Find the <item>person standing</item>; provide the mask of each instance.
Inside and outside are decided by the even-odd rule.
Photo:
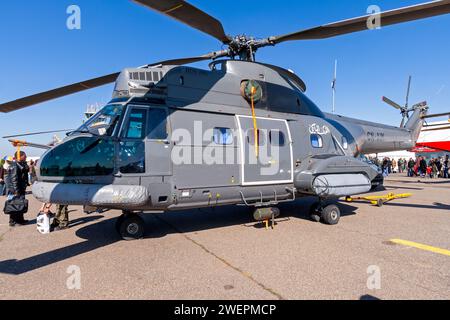
[[[437,159],[433,159],[435,160],[432,160],[431,169],[432,167],[432,178],[436,179],[437,177],[438,179],[438,172]]]
[[[58,204],[57,207],[57,212],[55,216],[54,220],[51,226],[52,231],[57,231],[64,230],[69,228],[69,216],[68,205],[64,205]]]
[[[30,185],[29,182],[29,175],[30,169],[27,162],[27,156],[25,152],[21,151],[19,154],[19,158],[16,162],[17,167],[18,171],[17,170],[18,178],[19,196],[25,198],[26,192],[27,187]]]
[[[424,157],[421,157],[419,163],[419,168],[420,176],[424,179],[427,173],[427,163]]]
[[[389,175],[389,170],[388,165],[389,167],[389,162],[387,158],[384,158],[383,162],[382,163],[382,168],[383,176],[386,177]]]
[[[408,177],[412,177],[414,176],[414,172],[415,162],[411,157],[408,163]]]
[[[398,161],[398,171],[400,174],[403,173],[403,160],[401,157]]]
[[[441,158],[436,158],[435,160],[435,164],[437,168],[436,173],[436,178],[440,177],[444,177],[441,175],[442,165]]]
[[[4,166],[5,172],[4,171],[6,188],[7,195],[16,198],[25,199],[26,191],[27,186],[28,188],[28,176],[29,168],[26,162],[26,154],[23,152],[19,152],[19,158],[15,162],[11,156],[6,161]],[[23,213],[14,213],[10,215],[9,225],[12,227],[16,225],[24,225],[28,223],[28,220],[25,220]]]
[[[444,178],[449,178],[449,163],[450,165],[449,155],[446,155],[445,159],[443,163],[444,169]]]
[[[3,167],[6,160],[2,159],[0,161],[0,196],[6,195],[5,194],[5,192],[6,188],[4,178],[4,173],[5,171]]]
[[[395,158],[393,158],[391,163],[392,169],[392,173],[396,173],[397,169],[397,160],[396,162]]]

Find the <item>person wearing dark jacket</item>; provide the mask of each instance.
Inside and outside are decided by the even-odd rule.
[[[7,193],[8,196],[12,195],[12,196],[24,199],[26,194],[26,189],[28,186],[28,176],[29,168],[26,162],[26,155],[24,152],[20,152],[19,160],[15,161],[6,161],[4,168],[5,170],[5,181]],[[28,223],[28,221],[24,219],[23,214],[11,214],[9,222],[10,226],[20,225],[24,225]]]
[[[449,155],[446,155],[445,159],[443,163],[444,167],[444,178],[449,178],[449,168],[450,164]]]
[[[422,157],[419,163],[419,169],[421,177],[425,177],[427,173],[427,163],[425,159],[425,158]]]
[[[29,181],[29,175],[30,169],[26,160],[27,160],[27,156],[24,151],[20,152],[20,158],[16,163],[18,171],[18,178],[19,196],[21,197],[25,197],[27,187],[30,186]]]
[[[4,168],[3,168],[5,161],[6,160],[2,159],[0,161],[0,196],[6,195],[5,194],[5,192],[6,188],[4,180],[5,180],[4,173]]]
[[[408,163],[408,175],[409,177],[413,177],[414,175],[414,168],[416,163],[415,162],[411,157]]]

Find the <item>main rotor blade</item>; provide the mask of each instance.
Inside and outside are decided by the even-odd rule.
[[[19,137],[32,136],[46,134],[54,133],[67,132],[73,131],[73,129],[66,129],[62,130],[57,130],[38,132],[27,133],[21,134],[13,135],[2,137],[2,139],[6,139]]]
[[[383,96],[382,99],[384,102],[397,109],[401,110],[402,108],[401,106],[388,98]]]
[[[284,35],[269,38],[271,43],[275,44],[287,41],[300,40],[323,39],[351,33],[371,29],[369,28],[370,22],[375,16],[374,14],[333,23]],[[435,16],[450,13],[450,0],[440,0],[402,8],[383,12],[376,14],[376,17],[380,17],[381,27]]]
[[[0,104],[0,112],[6,113],[14,111],[44,102],[86,90],[94,88],[115,82],[120,73],[115,73],[104,76],[73,84],[33,95],[6,103]],[[162,65],[181,65],[206,60],[214,59],[228,54],[227,50],[213,52],[202,56],[186,58],[167,60],[150,64],[140,68]]]
[[[224,29],[221,22],[197,8],[190,4],[182,0],[132,0],[149,8],[164,14],[185,24],[212,36],[224,43],[228,44],[231,40],[225,33]]]
[[[444,127],[439,127],[428,129],[428,127],[426,127],[422,130],[426,132],[431,131],[437,131],[446,130],[450,129],[450,126],[446,126]]]
[[[115,73],[108,75],[104,76],[73,84],[51,90],[26,97],[2,104],[0,104],[0,112],[6,113],[14,111],[44,102],[65,96],[111,83],[115,81],[120,73]]]
[[[19,145],[22,147],[31,147],[40,149],[44,149],[46,150],[51,149],[51,146],[47,145],[40,144],[17,140],[7,140],[15,147]]]
[[[450,119],[449,119],[448,123],[444,123],[446,122],[441,123],[437,123],[427,124],[422,127],[426,128],[435,127],[439,127],[447,125],[450,123]]]
[[[183,65],[198,62],[207,60],[211,60],[226,56],[229,54],[228,50],[220,50],[222,51],[217,51],[206,54],[201,56],[184,58],[167,60],[162,61],[146,65],[146,66],[143,67],[149,67],[161,65]]]

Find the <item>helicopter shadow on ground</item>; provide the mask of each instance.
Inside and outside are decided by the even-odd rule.
[[[412,208],[425,209],[445,210],[447,210],[447,212],[450,212],[450,205],[438,202],[434,202],[434,203],[429,205],[423,204],[405,203],[393,202],[389,202],[384,205],[398,207]]]
[[[430,181],[425,180],[425,181],[420,180],[422,181],[419,181],[419,183],[431,185],[437,185],[446,184],[450,184],[450,180],[436,181],[428,180]]]
[[[247,207],[233,206],[226,206],[213,209],[200,209],[177,212],[172,212],[153,215],[154,222],[151,223],[146,220],[148,226],[159,224],[153,231],[151,226],[146,235],[147,238],[154,238],[163,237],[172,233],[187,233],[239,225],[246,227],[265,228],[264,223],[256,222],[253,218],[253,210]],[[292,219],[298,219],[305,220],[311,223],[316,223],[311,221],[309,212],[312,205],[316,200],[313,198],[303,198],[293,202],[283,203],[276,207],[280,207],[281,215],[274,221],[278,224],[284,223]],[[347,216],[355,214],[356,207],[341,203],[337,203],[341,210],[341,215],[344,219]]]
[[[252,216],[252,210],[246,207],[226,206],[213,209],[201,209],[155,214],[146,214],[142,215],[145,221],[147,231],[144,238],[149,239],[161,238],[170,234],[194,232],[239,225],[246,226],[250,225],[259,228],[262,224],[255,223]],[[84,241],[33,256],[20,260],[13,259],[0,262],[0,274],[19,275],[63,261],[98,249],[122,241],[115,229],[116,218],[111,218],[82,227],[75,232],[77,237],[86,240]],[[298,200],[294,203],[280,205],[282,215],[277,219],[278,223],[294,218],[309,220],[309,209],[314,200],[306,198]],[[77,226],[81,223],[93,222],[104,217],[102,216],[92,216],[87,218],[78,219],[71,222],[71,226]],[[343,216],[354,214],[355,207],[339,204],[344,212]],[[69,230],[63,232],[70,232]]]
[[[20,275],[73,257],[88,252],[117,241],[119,239],[108,238],[103,236],[95,237],[95,232],[101,232],[101,223],[99,224],[94,224],[87,227],[84,227],[76,232],[77,234],[84,229],[89,231],[89,241],[78,243],[33,256],[21,260],[13,259],[2,261],[0,261],[0,274]],[[93,222],[104,217],[102,216],[91,216],[71,221],[71,226]],[[59,232],[70,232],[70,228],[69,230]]]
[[[423,178],[415,177],[415,179],[407,181],[401,180],[390,180],[390,182],[398,182],[404,184],[416,184],[433,185],[450,184],[450,179],[446,180],[433,181],[433,179],[429,178]]]
[[[393,186],[384,186],[384,189],[380,190],[376,190],[379,191],[388,191],[401,189],[408,190],[415,190],[420,191],[424,190],[424,188],[416,187],[409,187],[399,186],[395,186],[391,185]]]

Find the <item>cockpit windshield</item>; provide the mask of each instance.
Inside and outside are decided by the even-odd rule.
[[[124,110],[124,106],[120,104],[111,104],[106,106],[98,112],[93,116],[79,128],[71,134],[82,133],[90,133],[97,136],[111,136],[114,132],[115,129]]]

